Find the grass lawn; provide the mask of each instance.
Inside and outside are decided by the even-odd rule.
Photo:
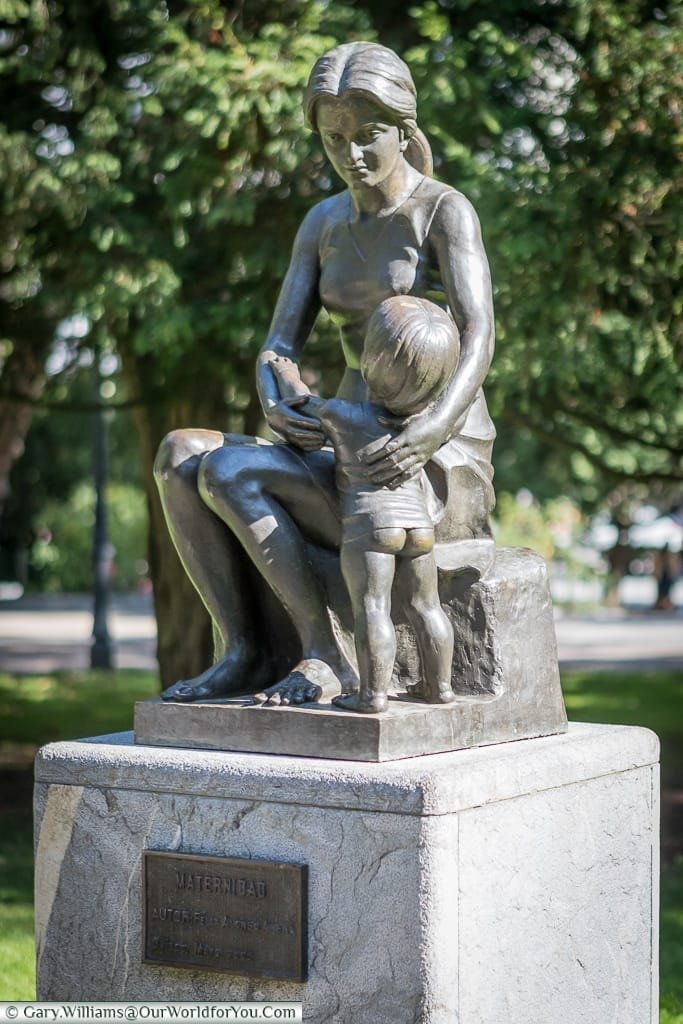
[[[33,881],[32,830],[31,815],[26,814],[4,814],[0,820],[0,961],[3,965],[0,974],[0,1000],[20,999],[30,1000],[35,998],[35,985],[32,890]]]
[[[683,674],[679,670],[617,673],[600,672],[563,672],[563,687],[569,720],[644,726],[653,730],[660,738],[662,746],[661,774],[663,788],[683,789]]]
[[[64,672],[44,675],[16,676],[0,672],[0,743],[25,744],[37,747],[49,742],[110,733],[132,729],[134,701],[159,695],[159,683],[156,673],[139,670],[118,670],[114,673],[93,670],[77,672]]]
[[[24,677],[0,675],[0,935],[0,1000],[34,999],[35,992],[32,908],[32,873],[30,777],[27,771],[2,772],[2,764],[11,764],[45,742],[119,731],[132,728],[133,701],[158,694],[158,680],[152,672],[120,671],[113,675],[95,671]],[[653,729],[662,739],[662,782],[665,790],[683,790],[683,687],[680,673],[666,671],[617,675],[605,673],[565,673],[563,683],[569,717],[573,720],[643,725]],[[683,1024],[683,858],[671,859],[662,871],[661,974],[661,1024]],[[683,824],[672,821],[666,825],[673,829],[675,848],[683,854]]]
[[[115,673],[95,671],[28,676],[0,675],[0,965],[0,1000],[35,999],[34,941],[33,936],[33,869],[31,787],[33,754],[37,748],[48,742],[132,729],[134,701],[158,695],[159,683],[155,673],[136,670],[120,670]]]

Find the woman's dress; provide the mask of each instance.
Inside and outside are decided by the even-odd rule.
[[[319,290],[321,303],[340,330],[347,366],[358,371],[367,322],[379,303],[390,296],[408,294],[424,297],[448,309],[434,249],[430,242],[430,231],[438,206],[453,188],[423,176],[412,194],[391,213],[382,218],[357,216],[348,191],[327,200],[329,214],[321,232],[319,244],[320,279]],[[425,468],[429,484],[428,503],[437,538],[441,543],[489,536],[488,515],[494,505],[491,454],[495,432],[481,388],[470,407],[463,429],[437,451]],[[349,397],[343,380],[338,397]]]

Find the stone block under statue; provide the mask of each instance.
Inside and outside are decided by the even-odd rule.
[[[393,696],[385,713],[359,716],[330,704],[311,704],[300,707],[261,707],[248,697],[179,704],[156,701],[138,702],[135,714],[135,740],[142,744],[337,758],[347,760],[384,761],[566,732],[567,724],[560,684],[551,601],[545,564],[538,555],[527,549],[498,548],[492,567],[482,576],[474,569],[450,568],[444,556],[439,569],[441,599],[456,634],[451,685],[457,697],[454,703],[438,705],[407,699],[405,687],[419,679],[420,666],[414,635],[397,612],[398,643]]]
[[[315,1024],[554,1024],[656,1023],[657,1014],[658,743],[650,731],[630,727],[572,724],[564,735],[378,764],[134,745],[131,733],[45,746],[36,761],[36,907],[39,1000],[302,1001],[305,1020]],[[224,894],[201,895],[194,906],[200,922],[187,926],[174,964],[145,963],[145,921],[151,897],[144,870],[150,852],[169,861],[221,858],[242,864],[244,878],[265,862],[287,870],[296,865],[306,873],[304,980],[282,980],[239,969],[255,933],[243,931],[241,918],[260,920],[245,897],[237,914]],[[228,972],[179,962],[187,946],[220,951],[236,965]],[[186,882],[167,904],[181,918]]]

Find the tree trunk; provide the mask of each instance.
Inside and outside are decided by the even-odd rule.
[[[9,477],[12,467],[24,452],[24,444],[32,419],[34,408],[33,402],[40,397],[45,383],[44,363],[49,347],[49,334],[37,341],[17,340],[1,368],[0,385],[0,515],[10,491]],[[29,402],[21,402],[22,397],[28,398]]]
[[[150,403],[134,407],[133,414],[144,471],[144,482],[149,513],[148,558],[153,586],[158,633],[157,651],[162,685],[167,686],[180,679],[193,678],[213,662],[213,642],[211,620],[196,590],[186,574],[170,538],[153,475],[153,463],[160,441],[172,429],[197,425],[207,428],[222,429],[227,417],[222,382],[203,379],[195,383],[197,394],[189,397],[187,393],[192,382],[187,381],[184,397],[169,401],[154,401],[160,396],[158,387],[147,382],[158,374],[156,366],[140,358],[129,359],[124,357],[124,371],[128,380],[134,384],[134,392],[151,397]]]

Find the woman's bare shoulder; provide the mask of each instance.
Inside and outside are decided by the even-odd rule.
[[[479,239],[480,235],[479,219],[473,205],[467,197],[456,189],[442,183],[434,182],[438,187],[438,200],[436,204],[430,230],[430,236],[434,239],[442,238],[457,239],[461,241]]]
[[[347,219],[348,213],[348,207],[349,199],[347,190],[325,198],[313,206],[306,215],[300,227],[298,236],[300,240],[313,242],[319,239],[323,231],[331,225]]]

